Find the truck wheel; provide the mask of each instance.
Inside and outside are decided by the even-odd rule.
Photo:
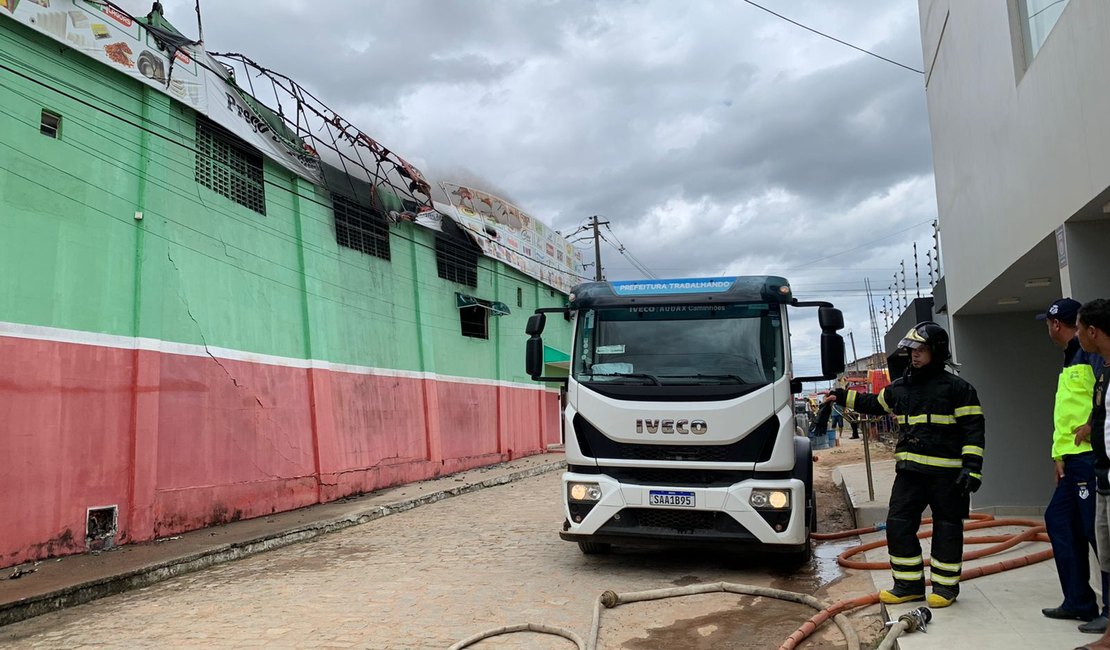
[[[812,541],[807,537],[804,549],[796,552],[791,555],[789,561],[794,567],[799,567],[809,562],[813,556]]]
[[[611,544],[606,543],[579,541],[578,545],[582,553],[587,555],[602,554],[608,554],[611,550]]]

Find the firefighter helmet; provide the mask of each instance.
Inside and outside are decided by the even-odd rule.
[[[948,333],[938,323],[931,321],[924,321],[914,326],[901,340],[898,344],[898,348],[913,349],[928,345],[932,353],[934,362],[944,363],[951,358]]]

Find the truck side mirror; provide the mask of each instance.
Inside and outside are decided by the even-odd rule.
[[[538,336],[533,335],[526,341],[526,352],[525,356],[526,372],[532,379],[538,379],[543,373],[544,351],[544,347],[542,339]],[[529,319],[530,325],[532,320],[538,316],[542,318],[543,314],[539,314]]]
[[[536,313],[529,317],[526,324],[525,333],[531,336],[539,336],[543,331],[546,324],[546,315],[543,313]]]
[[[822,372],[827,377],[835,377],[845,370],[845,344],[841,335],[825,330],[821,335],[820,348],[821,346]],[[832,310],[837,311],[838,315],[840,310]]]
[[[836,308],[823,306],[819,308],[818,315],[820,328],[825,332],[834,332],[844,327],[844,320],[842,311]]]

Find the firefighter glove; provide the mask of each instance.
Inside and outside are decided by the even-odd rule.
[[[957,478],[956,483],[964,494],[970,494],[976,492],[981,485],[981,479],[974,475],[971,469],[966,468],[962,468]]]
[[[840,405],[841,407],[846,408],[847,396],[847,391],[842,388],[838,388],[831,390],[828,394],[836,398],[836,403]]]

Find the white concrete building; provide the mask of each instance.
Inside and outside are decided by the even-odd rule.
[[[1110,0],[919,0],[929,118],[931,127],[946,295],[936,297],[937,307],[948,312],[962,374],[977,387],[989,422],[983,486],[973,505],[1003,511],[1027,511],[1048,504],[1053,485],[1050,455],[1052,401],[1063,354],[1049,342],[1044,325],[1033,318],[1055,299],[1066,295],[1083,302],[1110,295],[1110,65]]]

